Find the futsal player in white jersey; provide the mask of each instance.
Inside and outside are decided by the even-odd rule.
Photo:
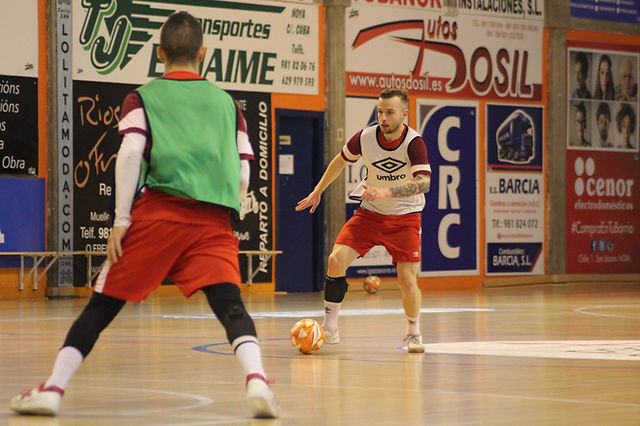
[[[364,255],[375,245],[384,245],[397,268],[399,286],[401,290],[404,310],[407,319],[404,342],[409,352],[417,353],[424,352],[419,322],[422,294],[416,282],[420,264],[420,241],[421,213],[425,204],[424,193],[429,191],[431,170],[429,165],[426,146],[418,132],[403,123],[408,115],[408,93],[404,90],[388,89],[382,91],[377,102],[378,124],[361,130],[351,138],[329,164],[322,177],[311,193],[297,204],[296,212],[309,208],[313,214],[320,203],[322,193],[341,173],[348,162],[353,163],[362,158],[367,168],[367,176],[364,182],[360,207],[341,229],[329,258],[324,293],[325,316],[323,325],[326,343],[339,343],[338,323],[339,309],[347,291],[346,270],[355,259]]]

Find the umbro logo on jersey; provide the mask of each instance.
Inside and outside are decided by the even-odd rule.
[[[389,157],[375,162],[371,164],[381,170],[390,174],[395,172],[405,166],[408,163]]]

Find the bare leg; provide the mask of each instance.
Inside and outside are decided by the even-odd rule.
[[[422,295],[417,283],[417,275],[419,268],[419,262],[398,262],[397,267],[399,285],[402,293],[403,301],[403,306],[407,320],[406,335],[404,341],[407,347],[408,352],[415,353],[421,353],[425,351],[421,336],[419,318],[420,320],[420,311],[422,303]]]

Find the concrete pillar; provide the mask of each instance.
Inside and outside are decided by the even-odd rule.
[[[325,39],[325,94],[326,100],[325,123],[326,122],[324,160],[326,166],[340,150],[345,142],[345,40],[345,18],[346,8],[350,6],[350,0],[326,0],[322,3],[326,6]],[[332,249],[336,237],[345,220],[345,185],[344,176],[342,175],[325,191],[323,203],[325,222],[325,259]]]

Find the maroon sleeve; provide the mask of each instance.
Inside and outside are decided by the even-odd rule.
[[[145,135],[148,133],[145,131],[146,123],[138,123],[137,120],[127,120],[127,115],[138,108],[143,108],[142,99],[137,91],[133,91],[126,96],[122,104],[120,112],[119,129],[119,134],[122,135],[132,132],[137,132]]]
[[[235,107],[236,107],[236,111],[237,123],[236,121],[237,130],[242,132],[247,133],[247,128],[246,121],[239,106],[237,102],[234,101]]]
[[[413,170],[413,177],[419,174],[430,175],[431,171],[429,163],[426,145],[421,137],[415,137],[410,143],[408,149],[408,153],[409,159]]]
[[[236,110],[236,119],[237,141],[240,159],[243,160],[254,160],[254,156],[252,148],[248,137],[248,133],[246,121],[243,115],[238,103],[234,101],[234,103]]]
[[[341,154],[344,160],[350,162],[355,162],[362,155],[360,142],[360,138],[362,131],[362,129],[355,134],[349,140],[342,149]],[[345,150],[348,150],[348,154],[345,154]]]

